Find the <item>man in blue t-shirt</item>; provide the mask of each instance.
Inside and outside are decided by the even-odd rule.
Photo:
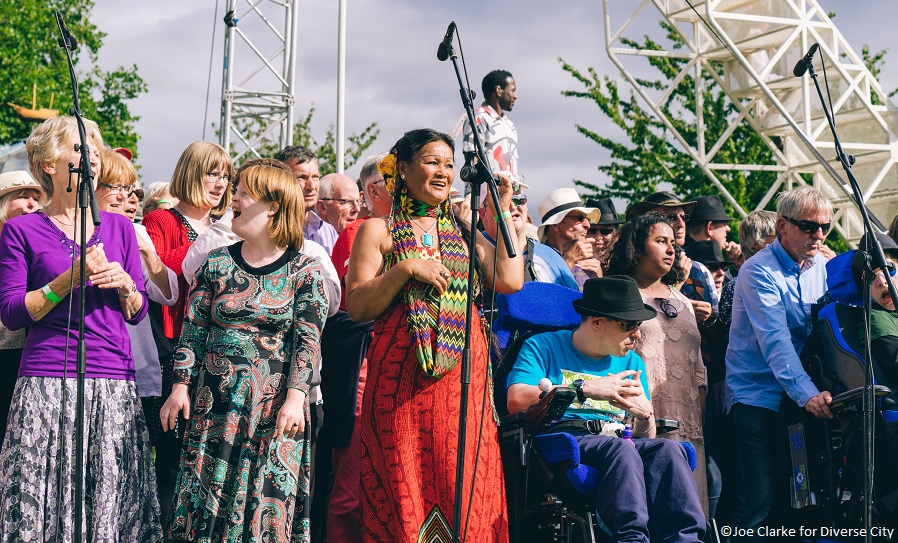
[[[508,379],[508,408],[511,413],[523,411],[540,399],[539,381],[547,377],[555,386],[568,386],[576,390],[578,399],[569,409],[557,430],[573,434],[578,441],[582,464],[598,469],[597,513],[617,541],[650,542],[650,536],[656,540],[699,543],[704,536],[706,523],[698,498],[695,482],[682,447],[674,441],[655,438],[655,427],[643,360],[632,349],[642,321],[655,318],[656,310],[644,304],[634,279],[624,276],[589,279],[584,285],[583,297],[572,303],[583,319],[576,330],[535,335],[524,343]],[[633,436],[639,438],[629,442],[618,438],[590,433],[584,419],[617,420],[632,418]]]

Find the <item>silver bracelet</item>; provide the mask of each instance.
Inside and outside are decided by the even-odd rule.
[[[128,294],[124,295],[123,296],[120,292],[118,295],[120,299],[127,299],[129,298],[137,291],[136,286],[136,282],[132,281],[132,288],[130,292]]]

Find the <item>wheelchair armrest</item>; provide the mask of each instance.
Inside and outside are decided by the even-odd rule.
[[[556,387],[546,392],[537,403],[532,405],[525,411],[505,416],[500,419],[500,426],[512,428],[527,426],[530,434],[539,434],[545,432],[551,424],[561,419],[569,406],[576,398],[576,392],[570,388]]]
[[[858,404],[862,403],[863,387],[859,387],[854,389],[844,392],[833,397],[830,407],[832,410],[837,411]],[[881,397],[891,394],[891,390],[887,387],[883,385],[874,385],[874,393],[875,397]]]
[[[674,431],[678,430],[680,425],[678,420],[672,419],[663,419],[659,418],[655,420],[656,435],[658,436]]]

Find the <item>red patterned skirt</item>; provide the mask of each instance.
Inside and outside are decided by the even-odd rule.
[[[362,408],[361,435],[362,447],[360,513],[363,540],[367,542],[416,543],[451,528],[454,512],[456,458],[458,447],[461,363],[441,379],[426,376],[418,361],[408,332],[405,309],[394,303],[375,323],[373,340],[368,352],[368,374]],[[497,433],[489,398],[483,407],[484,389],[487,385],[487,347],[480,325],[475,325],[472,339],[472,375],[469,393],[462,520],[463,527],[469,500],[473,500],[467,532],[468,540],[486,543],[508,543],[508,534],[505,489]],[[479,457],[475,459],[481,420],[483,425]],[[475,462],[477,466],[476,483],[472,497],[471,491]]]

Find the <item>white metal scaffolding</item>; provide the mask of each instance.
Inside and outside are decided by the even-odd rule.
[[[295,38],[297,34],[298,0],[227,0],[220,136],[220,144],[230,151],[234,161],[240,163],[247,155],[260,156],[255,147],[264,141],[278,140],[281,148],[292,143],[295,94]]]
[[[835,228],[849,241],[856,241],[862,233],[860,218],[850,198],[851,189],[836,180],[845,176],[836,158],[833,140],[810,77],[795,78],[791,72],[796,63],[814,42],[821,44],[814,66],[826,65],[838,133],[844,150],[858,159],[853,169],[870,210],[882,221],[889,221],[898,211],[898,112],[863,62],[815,0],[641,0],[604,0],[606,48],[610,58],[631,86],[707,176],[714,188],[742,214],[746,214],[716,175],[723,170],[777,171],[777,180],[757,207],[763,210],[777,192],[812,178],[812,183],[830,197],[835,210]],[[777,161],[767,164],[734,164],[715,161],[718,151],[740,123],[748,123],[762,138]],[[729,129],[716,141],[705,141],[702,99],[705,76],[710,76],[738,111]],[[695,118],[699,135],[691,145],[677,129],[662,106],[686,74],[693,74],[696,83]],[[678,33],[686,47],[659,50],[638,49],[622,41],[646,18],[658,20],[658,15]],[[648,57],[671,56],[687,61],[666,90],[643,85]],[[657,44],[671,43],[663,35],[650,37]],[[823,84],[822,69],[817,70]]]

